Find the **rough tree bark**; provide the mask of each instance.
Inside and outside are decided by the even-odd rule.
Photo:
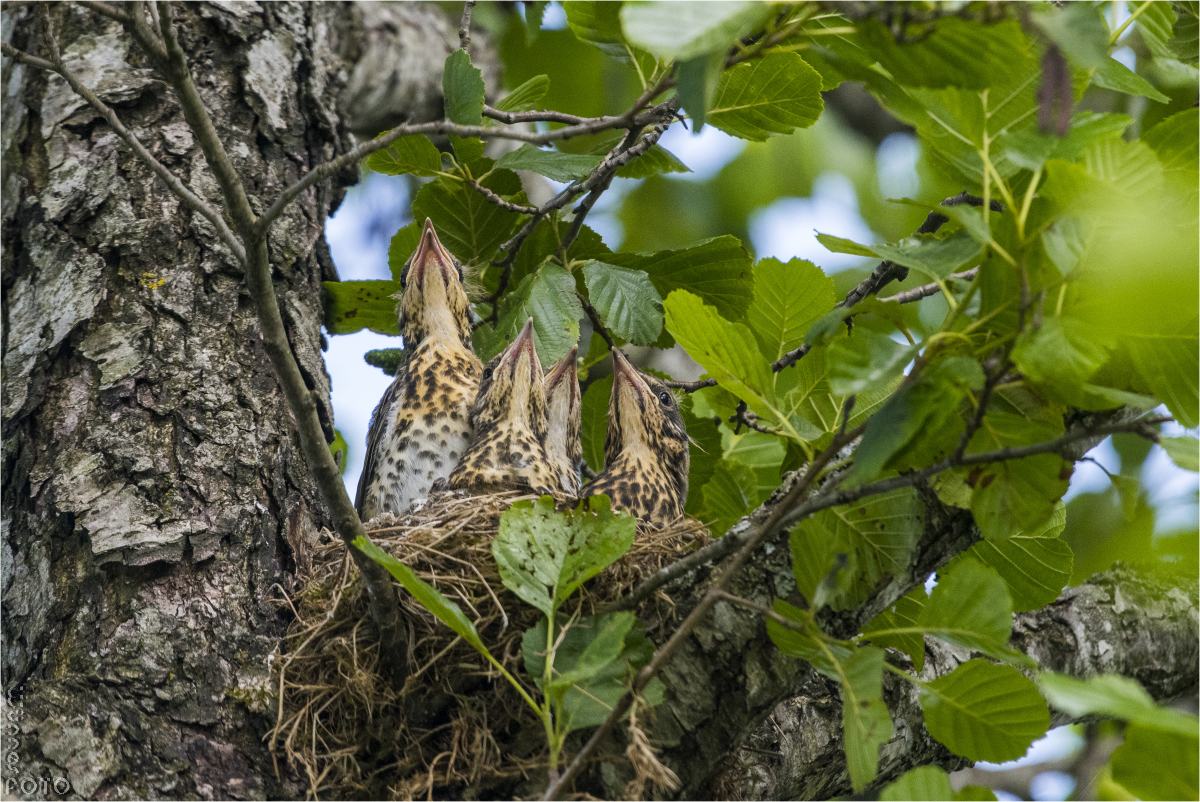
[[[295,427],[265,352],[240,268],[208,222],[183,207],[61,78],[5,61],[3,144],[3,684],[8,693],[8,720],[20,724],[19,748],[6,744],[7,792],[29,795],[20,782],[64,778],[81,798],[288,797],[298,792],[276,773],[262,743],[269,662],[287,622],[276,601],[303,567],[325,516],[299,450]],[[393,116],[440,117],[440,63],[457,42],[456,29],[435,8],[404,8],[391,18],[347,4],[206,3],[180,6],[179,35],[215,124],[252,196],[269,199],[309,169],[353,145],[345,120],[362,119],[364,80],[352,70],[365,51],[377,70],[399,51],[421,62],[368,101]],[[220,208],[220,194],[173,96],[117,22],[62,2],[50,10],[67,66],[114,108],[143,143],[197,194]],[[326,435],[334,437],[328,380],[321,354],[321,280],[337,278],[323,241],[323,225],[357,170],[302,195],[273,227],[270,246],[276,288],[294,352],[319,402]],[[39,53],[35,8],[22,6],[3,10],[3,41]],[[360,94],[340,92],[348,80]]]
[[[58,77],[4,63],[3,182],[3,681],[19,730],[15,779],[69,779],[72,794],[89,798],[292,797],[303,790],[276,771],[261,742],[270,696],[267,667],[288,619],[272,600],[301,573],[324,514],[299,452],[294,426],[266,356],[240,270],[207,222],[185,209]],[[457,44],[454,24],[412,5],[394,13],[332,4],[210,3],[182,6],[180,34],[205,101],[251,195],[269,198],[309,167],[347,150],[350,131],[366,136],[403,118],[437,117],[441,58]],[[769,643],[757,614],[721,603],[664,673],[671,693],[655,718],[654,735],[685,784],[679,795],[810,796],[846,792],[836,689]],[[1118,670],[1141,679],[1161,699],[1195,685],[1195,593],[1126,599],[1147,581],[1114,574],[1018,621],[1018,638],[1029,638],[1042,664],[1074,671]],[[117,24],[75,6],[56,4],[51,11],[68,66],[112,104],[143,142],[198,194],[220,207],[218,191],[171,94]],[[293,347],[333,435],[327,376],[320,355],[320,280],[337,276],[324,248],[321,228],[342,190],[326,184],[303,196],[274,227],[270,245],[276,285]],[[897,732],[880,768],[884,778],[928,760],[958,764],[924,733],[910,689],[888,684]],[[785,543],[764,548],[730,590],[760,602],[795,591]],[[935,568],[978,536],[965,513],[931,505],[924,556],[912,573]],[[3,11],[3,41],[38,52],[32,8],[21,6]],[[694,604],[710,569],[704,567],[670,590],[683,614]],[[621,795],[620,767],[590,776],[593,791]],[[931,647],[928,671],[950,671],[965,655]],[[745,740],[775,758],[735,748]],[[772,729],[759,729],[774,710]]]

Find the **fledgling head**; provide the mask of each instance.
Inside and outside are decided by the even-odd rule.
[[[614,381],[610,402],[608,428],[605,445],[606,464],[611,464],[621,455],[640,457],[639,462],[660,466],[678,491],[678,499],[681,506],[688,494],[689,440],[676,398],[669,388],[655,377],[636,370],[621,352],[613,349]]]
[[[545,443],[547,455],[564,482],[570,483],[566,489],[577,491],[579,466],[582,460],[581,429],[581,395],[577,375],[578,346],[574,346],[550,371],[545,378],[545,388],[548,410],[548,431]]]
[[[431,337],[448,339],[457,338],[466,349],[471,350],[470,302],[463,286],[462,265],[439,241],[431,221],[427,217],[417,248],[402,270],[401,279],[402,290],[399,295],[397,307],[400,328],[406,350]]]
[[[534,346],[532,317],[530,317],[515,340],[503,352],[492,359],[484,368],[477,396],[470,413],[470,420],[478,437],[483,432],[503,422],[526,428],[540,441],[545,437],[547,422],[547,406],[542,369]]]

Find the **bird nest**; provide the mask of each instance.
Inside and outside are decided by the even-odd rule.
[[[529,796],[544,786],[548,766],[542,724],[495,668],[401,588],[398,594],[408,629],[408,675],[401,689],[394,686],[387,666],[381,666],[378,636],[369,616],[365,590],[342,542],[325,536],[313,555],[311,572],[300,578],[299,590],[281,602],[295,614],[279,656],[272,661],[273,687],[278,694],[275,725],[266,737],[278,770],[302,777],[310,798],[489,798]],[[521,637],[542,615],[513,595],[501,583],[491,549],[501,514],[517,501],[536,497],[514,492],[475,497],[451,492],[434,494],[426,505],[402,518],[373,520],[369,534],[374,543],[406,564],[472,618],[483,642],[506,669],[532,687],[523,668]],[[685,518],[662,528],[642,523],[628,554],[585,584],[567,605],[585,615],[622,597],[649,575],[706,543],[710,535],[700,522]],[[662,592],[643,603],[642,618],[649,621],[650,633],[675,617],[670,599]]]

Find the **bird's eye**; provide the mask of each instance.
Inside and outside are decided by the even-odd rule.
[[[663,405],[669,407],[673,398],[672,394],[666,391],[664,391],[659,394],[658,398]]]
[[[456,266],[456,268],[459,280],[461,283],[463,280],[463,271],[461,266]]]
[[[408,266],[407,264],[403,267],[400,279],[401,287],[404,288],[406,284],[406,282],[408,271]]]
[[[490,379],[493,374],[493,369],[489,367],[484,369],[482,375],[483,379]]]

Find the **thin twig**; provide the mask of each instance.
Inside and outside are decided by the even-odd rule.
[[[597,311],[587,298],[580,293],[576,292],[582,306],[592,323],[593,331],[601,337],[606,343],[610,350],[617,349],[614,340],[601,320]]]
[[[459,32],[460,47],[464,52],[468,49],[470,42],[470,29],[472,9],[476,5],[476,0],[465,0]]]
[[[466,182],[477,191],[486,199],[491,203],[512,212],[523,214],[536,214],[539,207],[521,205],[505,201],[503,198],[474,179],[470,179]]]
[[[712,543],[659,570],[646,579],[633,591],[620,601],[600,609],[599,613],[635,609],[643,601],[653,595],[660,588],[711,562],[719,561],[739,547],[754,532],[753,528],[738,532],[731,531]],[[1004,449],[1000,451],[959,457],[962,462],[957,464],[951,459],[920,472],[912,472],[865,487],[875,489],[850,498],[844,494],[852,491],[840,491],[840,496],[814,499],[809,513],[850,502],[858,498],[917,484],[946,469],[962,465],[1001,461],[1031,455],[1027,453],[1010,454]],[[1164,423],[1168,418],[1156,417],[1140,421],[1103,427],[1092,427],[1068,434],[1058,440],[1035,444],[1040,450],[1031,453],[1051,453],[1080,440],[1122,432],[1133,432],[1154,441],[1158,433],[1148,427]]]
[[[614,170],[608,174],[607,178],[599,183],[584,199],[576,209],[570,228],[560,244],[557,254],[559,261],[565,263],[565,257],[568,250],[580,233],[587,215],[601,196],[610,186],[616,171]],[[615,150],[619,152],[626,152],[634,145],[640,133],[640,129],[631,128]],[[656,129],[657,133],[652,132],[653,140],[657,140],[666,127],[662,125],[662,130]]]
[[[656,125],[654,129],[636,144],[623,150],[620,145],[613,149],[585,180],[572,183],[540,207],[514,236],[499,246],[506,253],[502,259],[493,261],[491,265],[503,267],[496,290],[483,301],[492,307],[490,314],[475,324],[476,328],[486,323],[494,324],[498,321],[499,300],[507,290],[516,256],[522,244],[540,220],[548,214],[565,206],[575,197],[591,190],[607,179],[625,164],[639,156],[651,147],[673,121],[673,117]],[[674,109],[678,103],[673,100],[663,105]]]
[[[942,288],[936,283],[929,283],[880,299],[885,302],[893,302],[904,304],[915,302],[940,293]],[[963,272],[950,274],[948,278],[970,281],[974,279],[980,269],[976,267]]]
[[[522,130],[457,124],[445,119],[425,123],[400,125],[388,133],[357,146],[338,157],[315,167],[283,191],[262,216],[258,223],[259,230],[264,231],[293,199],[312,186],[331,177],[344,168],[359,161],[375,151],[385,148],[401,137],[417,134],[453,134],[464,137],[513,139],[539,145],[583,135],[597,133],[608,129],[647,125],[657,121],[668,114],[674,115],[674,106],[669,102],[649,109],[631,120],[621,117],[594,118],[580,124],[538,133]]]

